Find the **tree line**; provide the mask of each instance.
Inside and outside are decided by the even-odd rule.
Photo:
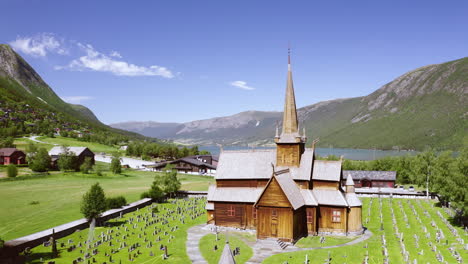
[[[127,147],[126,152],[126,156],[133,156],[140,157],[145,160],[148,160],[154,158],[158,158],[166,160],[171,160],[194,155],[200,155],[211,154],[207,151],[199,151],[198,146],[194,146],[189,148],[185,146],[181,148],[175,145],[171,144],[167,144],[153,143],[137,141],[138,142],[130,142]]]

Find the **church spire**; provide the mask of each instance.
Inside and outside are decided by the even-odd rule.
[[[288,69],[286,89],[285,105],[284,106],[283,121],[282,134],[298,134],[298,122],[297,115],[295,98],[291,67],[290,54],[290,48],[288,48]]]

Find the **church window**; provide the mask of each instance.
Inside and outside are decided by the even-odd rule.
[[[333,210],[332,215],[332,222],[338,223],[341,222],[341,211],[335,210]]]
[[[277,210],[276,209],[272,209],[272,217],[276,217],[274,218],[278,217]]]
[[[227,211],[228,212],[228,216],[235,216],[235,208],[232,204]]]

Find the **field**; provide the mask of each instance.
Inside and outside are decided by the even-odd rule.
[[[110,146],[102,144],[91,142],[80,141],[76,139],[64,137],[57,137],[53,138],[45,137],[39,137],[38,140],[44,142],[52,144],[57,144],[61,146],[63,145],[70,146],[88,147],[90,150],[96,153],[104,152],[106,153],[110,153],[115,152],[120,150],[116,147]]]
[[[435,206],[433,201],[410,199],[394,199],[362,198],[363,204],[363,225],[373,232],[373,236],[367,240],[357,244],[337,248],[310,250],[275,255],[266,259],[263,263],[304,263],[307,253],[310,263],[324,263],[330,256],[333,263],[352,263],[361,264],[367,257],[367,263],[384,263],[385,258],[390,263],[439,263],[439,259],[452,263],[463,263],[463,259],[459,261],[456,257],[461,256],[464,260],[468,259],[468,253],[463,247],[464,242],[468,237],[467,233],[459,227],[454,227],[447,221],[450,211]]]
[[[4,240],[9,240],[82,218],[79,208],[82,196],[94,183],[99,182],[108,197],[123,195],[129,203],[140,199],[140,194],[149,188],[156,174],[155,172],[151,172],[131,170],[124,170],[121,175],[115,175],[109,172],[107,164],[98,162],[97,165],[102,167],[104,175],[100,176],[93,174],[71,173],[54,172],[50,175],[25,177],[18,177],[12,180],[8,179],[0,180],[0,216],[0,237]],[[192,175],[177,175],[182,183],[182,190],[207,190],[209,184],[213,181],[213,177]]]
[[[204,207],[206,199],[185,199],[170,200],[166,203],[152,205],[109,221],[106,227],[94,227],[94,232],[87,229],[77,232],[67,237],[57,240],[57,246],[59,253],[59,258],[53,258],[51,247],[42,245],[32,249],[30,253],[26,255],[28,259],[27,263],[44,263],[40,260],[51,260],[57,263],[71,263],[79,258],[98,263],[108,262],[121,263],[190,263],[186,252],[185,245],[187,236],[186,231],[189,226],[203,223],[205,214]],[[163,259],[164,250],[160,250],[162,246],[167,246],[168,260]],[[89,239],[92,243],[86,243]],[[155,207],[158,211],[153,211]]]

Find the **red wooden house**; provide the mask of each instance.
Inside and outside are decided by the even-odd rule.
[[[26,154],[22,151],[15,148],[1,148],[0,151],[0,165],[4,165],[15,164],[15,165],[26,164]]]

